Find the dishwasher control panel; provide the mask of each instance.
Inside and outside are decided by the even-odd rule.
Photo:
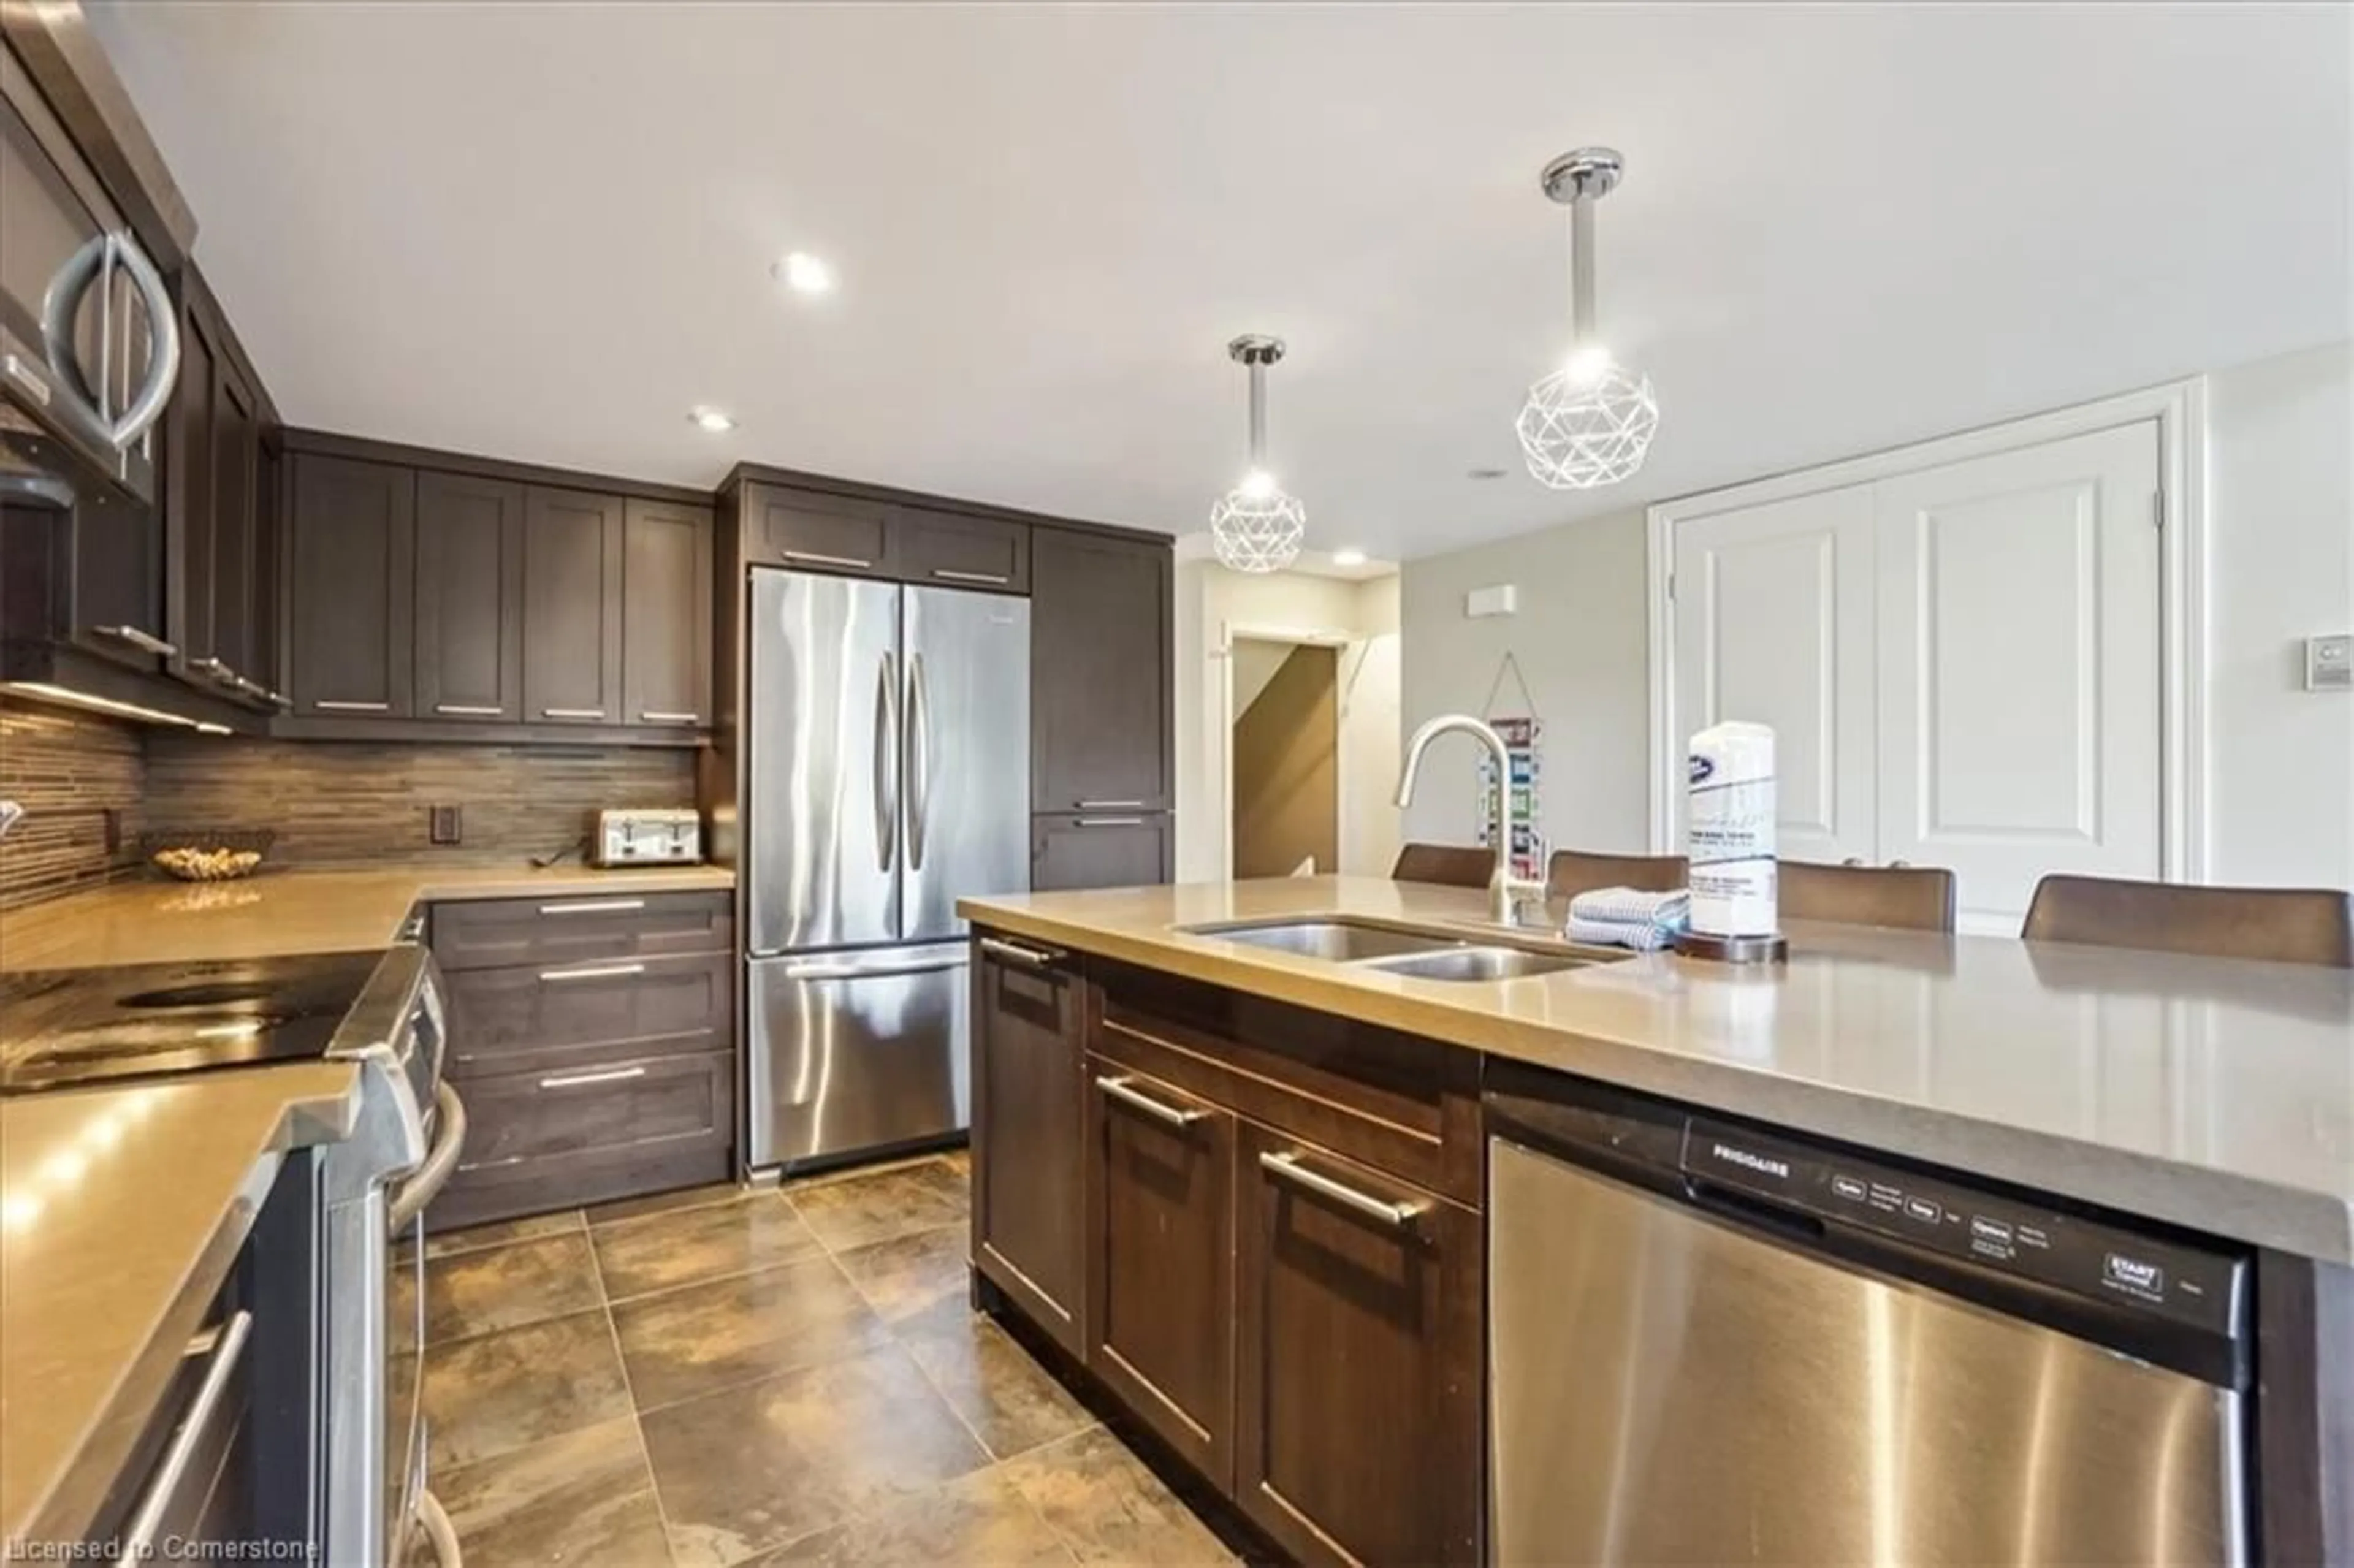
[[[2142,1310],[2193,1328],[2229,1334],[2241,1330],[2245,1262],[2242,1258],[2157,1238],[1940,1180],[1793,1144],[1695,1116],[1686,1122],[1681,1167],[1686,1178],[1835,1224],[1867,1230],[2124,1308]]]

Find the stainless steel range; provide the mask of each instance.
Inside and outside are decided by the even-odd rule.
[[[402,1564],[421,1533],[441,1568],[460,1568],[455,1535],[426,1485],[426,1436],[421,1407],[423,1211],[456,1165],[465,1136],[464,1107],[440,1077],[446,1032],[440,979],[426,948],[405,942],[387,950],[238,962],[186,963],[0,974],[0,1094],[19,1095],[216,1071],[245,1071],[300,1059],[350,1061],[362,1075],[350,1135],[313,1150],[300,1169],[312,1192],[306,1218],[271,1233],[267,1305],[223,1344],[221,1387],[249,1338],[262,1342],[249,1353],[295,1369],[272,1404],[287,1413],[266,1437],[267,1513],[332,1563]],[[141,1509],[121,1540],[133,1541],[158,1510]],[[191,1428],[213,1415],[208,1404],[188,1416]]]

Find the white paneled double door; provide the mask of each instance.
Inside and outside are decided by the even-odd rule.
[[[2143,421],[1859,484],[1676,520],[1670,534],[1673,671],[1666,745],[1723,719],[1762,721],[1777,730],[1781,852],[1786,859],[1947,866],[1956,873],[1961,928],[2015,934],[2037,879],[2050,871],[2157,878],[2163,844],[2159,434],[2156,421]]]

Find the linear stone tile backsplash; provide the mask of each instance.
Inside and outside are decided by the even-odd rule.
[[[32,903],[135,874],[145,772],[140,729],[71,710],[0,698],[0,798],[16,800],[28,813],[0,843],[0,909]],[[106,842],[106,812],[119,812],[121,843],[111,852]]]
[[[277,834],[266,863],[282,868],[349,868],[396,863],[460,865],[514,863],[566,849],[585,838],[593,811],[603,807],[692,807],[695,802],[695,752],[680,749],[384,744],[222,738],[157,731],[148,736],[146,816],[149,830],[268,828]],[[462,843],[439,847],[429,842],[429,807],[453,804],[461,810]]]

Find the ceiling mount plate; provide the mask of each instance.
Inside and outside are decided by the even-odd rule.
[[[1285,353],[1285,343],[1279,338],[1264,334],[1246,334],[1232,340],[1228,345],[1230,358],[1246,365],[1271,365],[1279,361]]]
[[[1623,155],[1614,148],[1596,146],[1578,148],[1552,160],[1542,172],[1541,184],[1546,195],[1556,203],[1568,204],[1583,196],[1597,199],[1608,194],[1623,176]]]

